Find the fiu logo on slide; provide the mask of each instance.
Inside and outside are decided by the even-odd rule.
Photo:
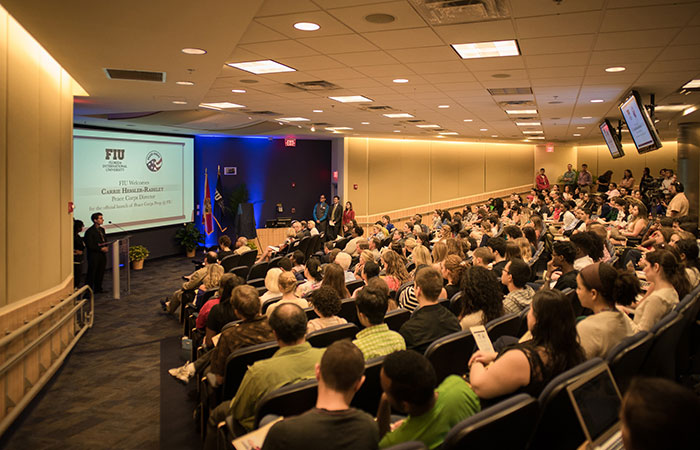
[[[123,160],[125,151],[124,149],[114,149],[106,148],[105,151],[105,160]]]
[[[161,154],[156,151],[150,151],[146,157],[146,166],[150,171],[155,172],[159,171],[162,166],[163,160]]]

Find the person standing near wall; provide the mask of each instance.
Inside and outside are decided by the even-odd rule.
[[[104,228],[102,226],[104,219],[102,213],[96,211],[91,217],[93,224],[85,233],[85,244],[87,248],[88,270],[86,283],[93,289],[94,293],[100,293],[105,292],[102,288],[102,284],[106,263],[106,254],[108,250]]]
[[[327,231],[328,220],[329,206],[326,202],[326,198],[325,195],[321,194],[319,202],[314,206],[313,213],[313,219],[317,222],[317,227],[320,233],[323,233]]]
[[[592,182],[592,176],[590,172],[588,172],[588,166],[584,163],[581,170],[578,175],[577,183],[579,187],[581,192],[590,192],[590,186]]]
[[[545,169],[541,168],[538,175],[536,176],[535,183],[536,189],[539,191],[546,190],[550,188],[550,183],[545,173]]]
[[[73,230],[74,232],[73,261],[74,273],[74,288],[77,289],[80,285],[82,277],[84,253],[85,253],[85,244],[82,237],[80,235],[84,228],[84,223],[80,220],[73,219],[74,226]]]
[[[567,167],[567,171],[563,174],[562,178],[562,182],[563,182],[565,186],[569,186],[571,187],[571,191],[575,190],[573,189],[576,184],[577,180],[576,179],[576,173],[573,169],[573,168],[572,164],[568,164]]]
[[[333,203],[330,210],[327,235],[328,240],[335,240],[340,232],[343,215],[343,211],[339,196],[333,196]]]

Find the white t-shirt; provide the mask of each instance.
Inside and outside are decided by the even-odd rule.
[[[663,288],[661,289],[655,289],[653,293],[643,301],[636,309],[634,319],[634,323],[638,331],[648,331],[678,304],[679,298],[677,293],[674,288]]]
[[[577,331],[580,339],[580,343],[588,359],[596,357],[605,358],[611,349],[626,337],[633,335],[636,331],[633,323],[627,315],[619,311],[603,311],[587,317],[579,322],[576,326]]]
[[[594,262],[590,256],[584,256],[575,260],[573,266],[575,270],[580,271],[589,265],[593,264]]]

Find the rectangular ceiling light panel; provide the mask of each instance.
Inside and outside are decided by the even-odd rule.
[[[255,74],[264,74],[288,72],[292,72],[297,70],[276,62],[272,60],[262,60],[256,61],[234,63],[229,63],[226,65]]]
[[[462,59],[487,58],[492,57],[515,56],[520,55],[518,45],[516,40],[507,40],[503,41],[484,42],[460,44],[450,44]]]
[[[357,96],[338,96],[328,97],[331,99],[342,103],[365,102],[370,102],[374,101],[370,99],[363,96],[355,95]]]
[[[389,114],[383,114],[383,116],[390,118],[413,118],[414,116],[410,114],[406,113],[393,113]]]

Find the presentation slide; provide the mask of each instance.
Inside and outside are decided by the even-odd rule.
[[[89,217],[95,212],[101,212],[104,217],[104,228],[110,232],[126,231],[185,223],[193,220],[193,155],[194,144],[192,138],[81,129],[75,129],[73,135],[74,140],[73,155],[74,200],[75,206],[74,217],[83,221],[88,228],[92,223]]]
[[[633,96],[629,96],[631,97],[621,105],[620,109],[627,124],[629,130],[638,149],[646,147],[654,143],[653,139],[638,104]]]

